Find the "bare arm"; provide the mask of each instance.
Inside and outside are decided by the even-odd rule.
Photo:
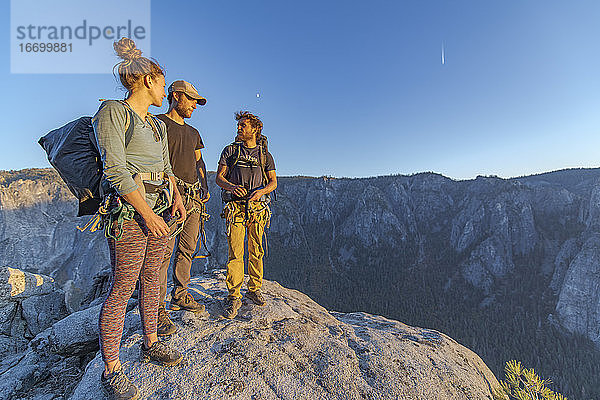
[[[176,222],[180,223],[186,220],[186,212],[181,195],[180,194],[177,187],[176,178],[173,176],[169,176],[174,191],[173,196],[173,200],[172,213],[173,217],[179,211],[180,216]]]
[[[235,185],[230,182],[225,178],[227,174],[228,168],[226,165],[219,165],[216,176],[216,184],[223,189],[231,192],[235,195],[239,197],[243,197],[248,193],[247,189],[240,185]]]
[[[196,162],[196,169],[200,182],[202,189],[203,187],[204,196],[202,200],[204,203],[210,199],[210,194],[208,189],[207,180],[207,176],[206,167],[201,154],[201,149],[195,150]]]

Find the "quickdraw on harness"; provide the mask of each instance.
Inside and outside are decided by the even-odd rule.
[[[202,196],[203,190],[201,186],[199,180],[193,184],[188,183],[179,178],[175,177],[178,187],[183,188],[183,192],[180,191],[184,204],[188,204],[188,202],[196,198],[200,198]]]
[[[77,226],[77,229],[83,232],[89,229],[90,233],[101,229],[104,230],[105,237],[117,240],[121,238],[123,233],[123,222],[127,220],[133,220],[136,211],[133,206],[128,203],[123,201],[115,192],[112,192],[105,196],[97,212],[90,219],[84,227]],[[166,179],[161,185],[155,185],[144,181],[155,180],[161,177],[165,177],[163,173],[140,173],[135,176],[135,180],[142,183],[140,188],[145,196],[146,192],[159,194],[155,204],[153,210],[157,215],[161,215],[171,207],[173,195],[172,188]],[[176,236],[184,228],[182,223],[170,237]],[[177,221],[174,217],[171,221]]]
[[[171,230],[177,223],[179,212],[174,216],[165,216],[164,213],[171,208],[173,197],[173,189],[169,181],[164,181],[166,182],[159,186],[143,183],[147,191],[149,187],[153,185],[154,193],[158,192],[159,195],[154,207],[153,210],[157,215],[163,215],[163,217],[169,218],[167,224]],[[168,235],[169,240],[180,234],[184,227],[184,221],[179,223],[176,229]]]
[[[193,259],[201,259],[209,257],[212,255],[206,244],[205,221],[207,221],[210,217],[206,210],[206,204],[200,200],[203,193],[203,190],[198,181],[193,184],[190,184],[176,177],[177,186],[183,187],[183,191],[182,195],[184,200],[184,204],[192,204],[191,208],[188,212],[188,217],[194,213],[200,214],[199,221],[200,224],[199,229],[200,238],[206,254],[197,256],[198,250],[195,251],[192,256]]]
[[[269,205],[269,201],[253,202],[253,204],[259,204],[259,206],[251,206],[249,201],[247,199],[242,201],[234,201],[226,202],[221,215],[225,222],[226,235],[229,236],[231,231],[231,227],[235,220],[238,214],[237,207],[243,207],[244,211],[244,216],[243,223],[246,227],[251,224],[255,223],[263,225],[264,229],[263,233],[264,237],[264,242],[265,254],[268,255],[267,234],[267,230],[270,226],[271,212]]]
[[[129,203],[124,203],[118,195],[112,193],[105,197],[96,213],[92,216],[88,222],[83,228],[78,226],[76,228],[82,232],[88,230],[92,233],[103,228],[105,237],[116,240],[120,239],[123,233],[123,222],[126,220],[132,220],[136,211]],[[113,234],[112,230],[113,226],[115,229]]]
[[[198,250],[193,253],[193,259],[201,259],[209,257],[212,255],[210,251],[207,246],[207,240],[204,225],[205,227],[205,221],[207,221],[210,217],[206,210],[206,204],[203,202],[196,202],[200,207],[194,207],[190,213],[197,212],[200,214],[200,227],[199,231],[200,235],[200,239],[205,250],[207,254],[201,255],[197,255]]]

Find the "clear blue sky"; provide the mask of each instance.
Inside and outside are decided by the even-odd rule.
[[[573,1],[324,1],[216,1],[180,0],[168,2],[152,0],[152,56],[167,68],[167,84],[176,79],[189,79],[208,100],[207,105],[196,110],[189,123],[199,129],[207,146],[203,154],[209,169],[214,170],[221,150],[234,137],[233,111],[247,109],[261,115],[279,175],[326,175],[355,177],[433,171],[455,178],[471,178],[480,174],[507,177],[571,167],[600,167],[600,4],[597,0]],[[46,132],[81,115],[92,115],[98,107],[98,97],[121,98],[123,94],[110,71],[105,74],[10,74],[10,1],[4,0],[1,15],[0,68],[2,124],[0,128],[0,170],[49,166],[36,140]],[[444,43],[446,62],[441,64],[441,50]]]

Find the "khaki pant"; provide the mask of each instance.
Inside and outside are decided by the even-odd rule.
[[[228,226],[227,232],[228,240],[228,257],[226,282],[230,298],[241,298],[240,290],[243,282],[244,274],[244,243],[246,232],[248,233],[248,273],[249,277],[248,286],[248,291],[255,291],[261,289],[263,276],[263,258],[264,252],[262,241],[264,230],[270,216],[269,206],[259,202],[251,202],[248,211],[248,219],[245,220],[246,213],[244,203],[232,202],[226,205],[223,215],[226,219]]]

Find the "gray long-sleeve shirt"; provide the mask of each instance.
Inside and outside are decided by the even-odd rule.
[[[133,179],[133,175],[140,172],[163,172],[170,176],[174,176],[169,161],[169,156],[165,124],[159,120],[161,134],[157,136],[151,126],[149,122],[145,122],[133,111],[133,119],[129,122],[134,124],[133,134],[131,140],[125,150],[125,134],[127,127],[127,106],[116,100],[109,100],[102,103],[98,111],[93,118],[92,122],[96,136],[103,166],[104,179],[121,195],[128,194],[136,190],[138,186]],[[153,208],[157,198],[157,194],[146,194],[146,202]],[[162,182],[151,182],[157,184]]]

